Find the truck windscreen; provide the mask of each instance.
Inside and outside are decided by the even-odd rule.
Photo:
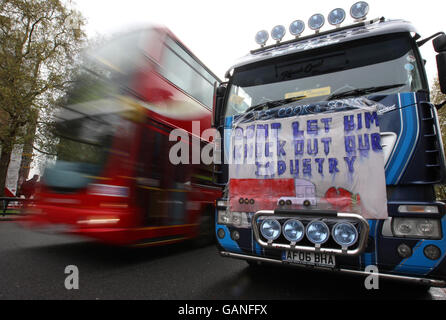
[[[379,95],[400,92],[412,92],[423,89],[419,67],[419,63],[408,34],[398,34],[376,38],[370,38],[348,43],[344,43],[298,54],[285,56],[240,67],[234,70],[225,112],[226,116],[243,113],[249,108],[270,101],[276,101],[296,97],[304,103],[322,101],[332,96],[360,88],[391,87],[391,89],[379,91]]]

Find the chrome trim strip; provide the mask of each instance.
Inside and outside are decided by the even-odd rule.
[[[257,222],[258,217],[263,216],[270,217],[274,216],[276,219],[285,218],[293,219],[292,218],[304,217],[297,210],[295,215],[291,214],[287,216],[276,214],[272,211],[263,210],[256,212],[252,219],[252,227],[255,239],[260,245],[265,248],[297,251],[316,252],[338,255],[356,256],[361,254],[366,248],[369,231],[369,223],[361,216],[356,214],[346,213],[337,213],[336,217],[329,216],[325,216],[317,212],[313,218],[334,218],[332,219],[341,218],[358,221],[362,226],[358,246],[355,250],[350,250],[347,248],[340,249],[330,248],[326,248],[315,246],[301,246],[289,244],[282,244],[271,242],[266,242],[261,239],[259,229]],[[309,217],[306,214],[305,217]]]
[[[414,282],[419,284],[428,285],[435,287],[446,287],[446,280],[441,280],[422,278],[382,273],[375,274],[380,278],[394,280],[409,282]],[[227,257],[237,259],[246,260],[250,260],[274,264],[277,264],[303,268],[309,268],[309,266],[308,265],[288,263],[288,262],[279,260],[261,257],[239,254],[224,251],[220,251],[220,256]],[[372,274],[364,271],[353,270],[347,269],[332,269],[325,267],[311,266],[310,268],[315,270],[327,271],[357,275],[362,276],[368,276]]]

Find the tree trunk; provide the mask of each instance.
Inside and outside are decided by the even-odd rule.
[[[0,158],[0,197],[4,197],[5,195],[5,188],[8,170],[11,157],[11,152],[10,148],[2,148]]]
[[[20,192],[21,184],[27,180],[30,171],[30,167],[33,159],[33,147],[36,133],[37,123],[34,123],[29,129],[29,135],[26,139],[23,148],[20,168],[18,176],[17,191],[17,195]]]

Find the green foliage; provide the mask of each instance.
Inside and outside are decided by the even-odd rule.
[[[436,104],[440,104],[441,102],[446,101],[446,94],[441,93],[439,84],[438,77],[435,77],[433,85],[431,89],[431,99],[432,103]],[[443,144],[446,142],[446,106],[438,111],[438,114]],[[437,199],[442,200],[446,200],[446,185],[440,185],[436,187],[436,193]]]
[[[85,34],[82,30],[85,24],[84,20],[79,12],[70,8],[60,0],[0,0],[0,145],[3,153],[10,153],[15,144],[20,144],[34,139],[37,127],[37,136],[47,129],[38,123],[38,119],[50,117],[54,102],[61,96],[68,85],[76,66],[75,59],[85,41]],[[6,175],[4,162],[0,167],[0,193],[3,188],[4,180]]]

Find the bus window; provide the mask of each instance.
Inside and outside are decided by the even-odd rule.
[[[216,80],[214,76],[209,73],[206,69],[172,39],[167,38],[165,44],[162,66],[160,73],[168,80],[184,91],[192,97],[205,105],[208,109],[212,109],[213,93],[213,85]]]

